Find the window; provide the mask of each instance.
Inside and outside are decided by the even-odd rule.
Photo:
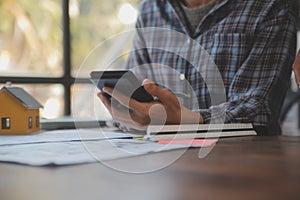
[[[63,80],[64,73],[62,65],[63,56],[62,43],[63,37],[61,28],[62,12],[62,4],[61,0],[30,1],[24,0],[5,0],[0,2],[0,18],[5,20],[0,20],[0,87],[8,81],[12,82],[13,86],[22,87],[43,104],[47,104],[49,96],[62,104],[56,104],[58,108],[55,117],[64,114],[63,101],[64,89]]]
[[[36,128],[38,128],[40,123],[39,120],[40,122],[40,117],[38,116],[36,116]]]
[[[5,118],[1,118],[2,129],[10,129],[11,127],[11,121],[9,117],[3,117]]]
[[[125,30],[134,26],[134,19],[132,16],[128,18],[128,13],[137,10],[139,0],[111,0],[113,1],[101,0],[97,1],[91,0],[41,0],[37,1],[19,0],[5,0],[0,2],[0,18],[5,20],[0,20],[0,88],[8,81],[12,82],[14,86],[22,87],[43,104],[44,108],[41,113],[41,117],[46,118],[56,118],[66,115],[72,114],[71,105],[75,105],[72,101],[72,95],[76,94],[76,98],[84,102],[86,97],[84,93],[85,88],[91,87],[88,77],[90,70],[98,66],[91,66],[91,68],[86,68],[79,74],[81,65],[93,48],[106,39]],[[115,51],[119,47],[110,43],[101,49],[99,55],[99,60],[104,59],[107,54]],[[77,91],[72,91],[74,81],[80,84],[80,89]],[[125,60],[123,57],[117,65],[122,65]],[[86,116],[83,112],[82,116]]]
[[[33,120],[32,117],[28,117],[28,128],[31,129],[33,124]]]

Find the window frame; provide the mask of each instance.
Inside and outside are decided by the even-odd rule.
[[[62,9],[62,23],[63,41],[62,45],[63,53],[63,59],[62,63],[63,71],[63,75],[60,77],[33,77],[25,76],[27,77],[10,76],[0,77],[0,83],[4,84],[7,82],[11,82],[15,84],[59,84],[63,86],[64,90],[64,115],[71,115],[71,88],[74,83],[86,83],[90,83],[89,78],[76,78],[72,77],[71,70],[72,66],[71,61],[71,38],[70,27],[69,4],[69,0],[63,0],[61,5]]]
[[[3,130],[7,130],[11,129],[11,118],[9,117],[2,117],[1,120],[1,129]]]

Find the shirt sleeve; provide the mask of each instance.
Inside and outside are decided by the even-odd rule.
[[[289,88],[292,65],[294,59],[296,47],[296,25],[295,27],[296,11],[287,2],[281,1],[284,6],[273,6],[273,8],[261,23],[256,32],[255,42],[248,56],[235,74],[227,93],[227,101],[219,105],[212,106],[208,109],[203,109],[199,111],[203,117],[205,123],[218,123],[223,122],[227,123],[250,122],[256,121],[260,123],[255,125],[263,126],[269,123],[273,120],[277,120],[279,116],[281,106],[288,86]],[[256,118],[262,118],[258,120],[253,120]]]

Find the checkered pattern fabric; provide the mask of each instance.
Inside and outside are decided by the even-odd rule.
[[[186,106],[201,113],[206,123],[218,123],[224,119],[226,123],[250,122],[255,126],[267,128],[263,131],[272,131],[272,134],[280,134],[280,128],[278,120],[282,103],[290,82],[291,71],[296,49],[296,7],[292,6],[290,0],[220,0],[202,20],[194,32],[191,31],[179,1],[175,0],[145,0],[141,2],[139,18],[136,24],[137,32],[135,39],[133,49],[129,56],[127,67],[136,69],[143,65],[143,78],[149,78],[172,89],[175,93],[182,94],[183,102]],[[225,88],[224,97],[216,98],[223,88]],[[183,75],[188,82],[180,82]],[[219,77],[222,81],[222,85],[217,81]],[[166,70],[170,68],[175,71]]]

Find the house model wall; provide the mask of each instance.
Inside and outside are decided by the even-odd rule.
[[[3,87],[0,91],[0,134],[26,134],[38,131],[40,130],[40,114],[39,109],[43,106],[34,99],[34,98],[21,88],[13,87]]]

